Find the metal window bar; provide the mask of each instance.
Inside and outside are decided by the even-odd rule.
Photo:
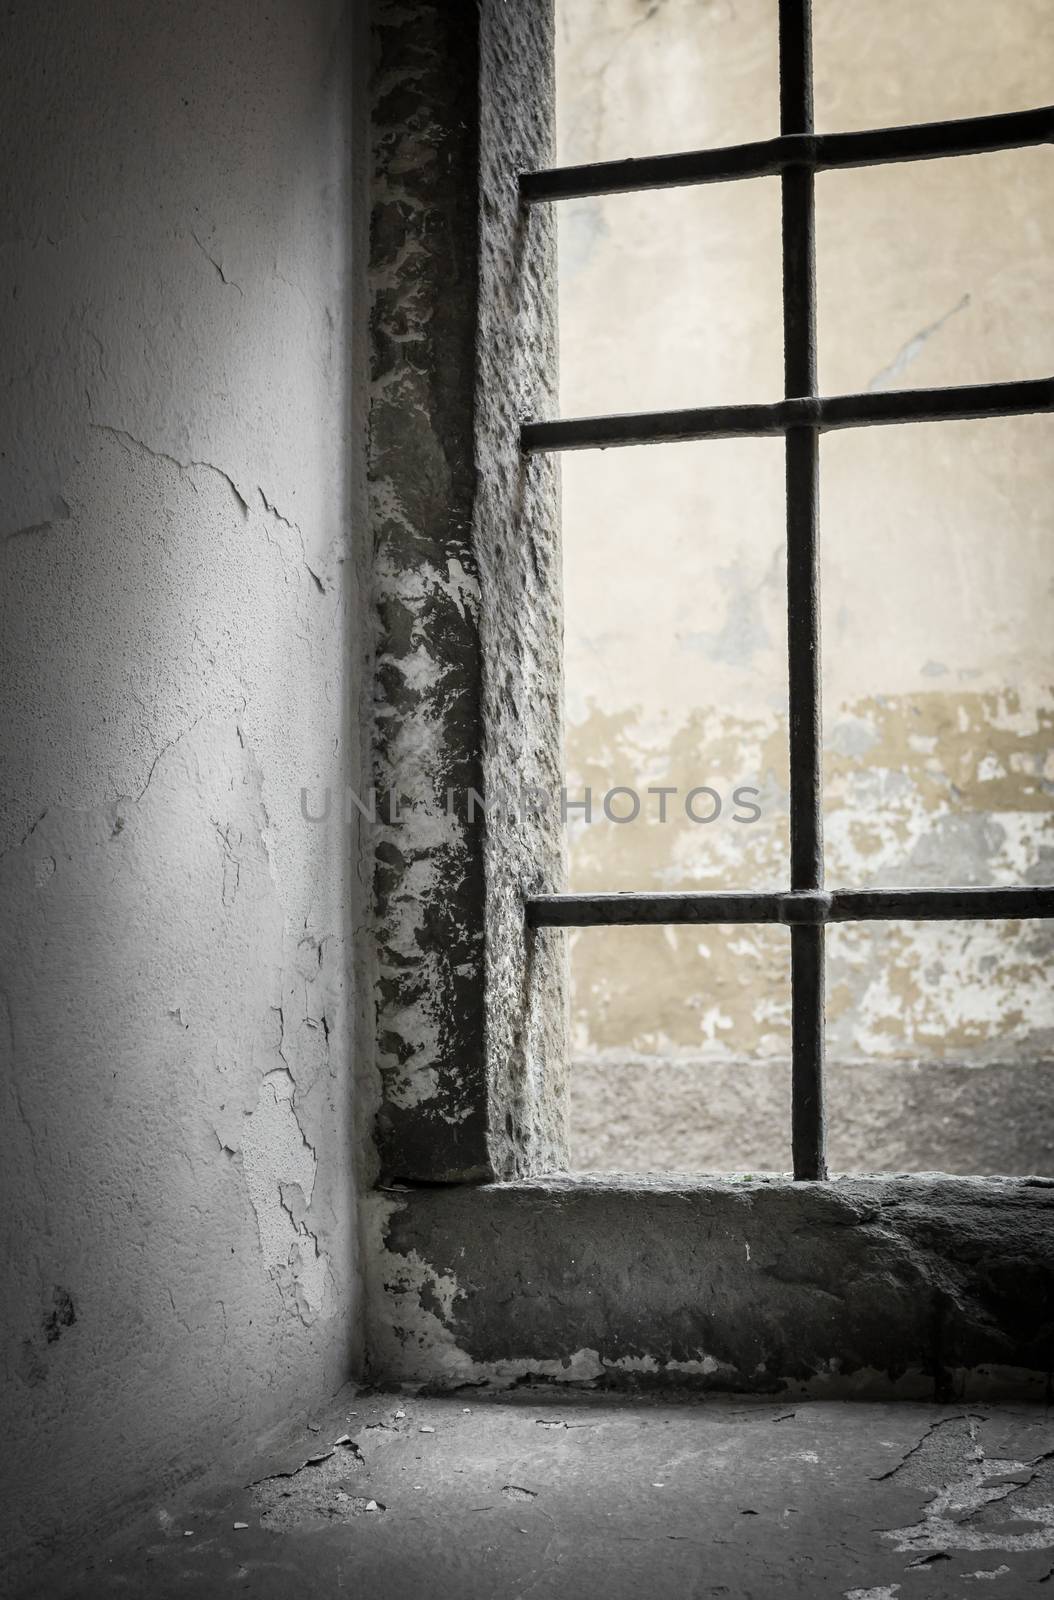
[[[820,432],[835,428],[1050,412],[1054,407],[1054,380],[820,398],[817,394],[814,177],[817,170],[962,155],[1054,142],[1054,108],[851,134],[817,135],[813,126],[811,0],[779,0],[780,135],[777,139],[723,149],[556,169],[520,175],[520,192],[526,204],[629,190],[742,179],[778,173],[781,179],[785,398],[776,404],[724,406],[660,413],[527,422],[521,430],[524,453],[711,438],[782,434],[785,438],[789,693],[791,886],[788,892],[553,894],[526,896],[526,922],[533,928],[688,923],[782,923],[790,927],[792,1006],[792,1154],[795,1179],[816,1181],[827,1178],[824,1085],[824,929],[832,921],[1053,917],[1054,887],[824,890],[822,815],[818,513],[818,445]]]

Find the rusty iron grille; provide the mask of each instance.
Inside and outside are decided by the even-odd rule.
[[[791,884],[786,892],[547,894],[526,896],[526,920],[531,927],[780,922],[790,927],[792,1015],[792,1149],[794,1177],[801,1180],[826,1179],[826,1118],[823,1080],[825,925],[834,921],[1054,917],[1054,887],[960,887],[826,891],[823,883],[818,520],[818,445],[821,432],[838,428],[1041,413],[1054,409],[1054,379],[821,398],[817,395],[814,184],[816,171],[974,154],[1054,142],[1054,106],[1004,115],[841,134],[816,134],[813,125],[811,0],[779,0],[780,135],[774,139],[720,149],[558,168],[520,175],[521,200],[529,205],[576,197],[780,175],[782,196],[782,278],[785,396],[775,403],[526,422],[520,435],[524,453],[782,433],[785,438],[788,636]]]

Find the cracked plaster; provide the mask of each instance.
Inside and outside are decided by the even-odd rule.
[[[0,815],[0,1115],[9,1133],[2,1180],[9,1283],[2,1410],[9,1545],[16,1566],[55,1538],[100,1525],[156,1483],[201,1472],[247,1426],[267,1426],[298,1397],[346,1380],[360,1340],[352,1152],[352,1069],[361,998],[350,983],[356,829],[310,824],[300,812],[300,789],[360,782],[361,522],[357,503],[363,406],[348,367],[363,338],[359,248],[365,216],[349,213],[352,185],[363,184],[361,141],[349,171],[363,57],[338,1],[217,8],[194,1],[176,18],[127,6],[15,9],[0,26],[5,79],[0,318],[12,376],[0,495],[4,792]]]

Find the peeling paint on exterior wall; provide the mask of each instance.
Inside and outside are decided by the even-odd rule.
[[[849,887],[927,883],[1003,883],[1045,881],[1054,864],[1054,786],[1045,775],[1054,736],[1054,698],[968,693],[954,698],[933,694],[858,702],[831,729],[826,785],[828,882]],[[831,933],[828,1011],[831,1045],[848,1057],[1033,1060],[1047,1051],[1054,1027],[1054,1002],[1045,973],[1053,935],[1043,924],[948,924],[840,927]],[[768,726],[720,713],[694,713],[661,750],[635,737],[635,723],[598,712],[576,727],[569,748],[572,794],[589,785],[596,795],[645,771],[649,782],[686,792],[701,782],[728,796],[741,778],[755,778],[763,817],[746,825],[721,817],[708,825],[694,824],[672,806],[666,824],[652,808],[627,843],[626,831],[601,819],[575,828],[572,844],[574,888],[587,892],[653,883],[665,889],[776,886],[786,875],[785,727],[775,715]],[[789,1006],[783,931],[766,928],[589,931],[572,936],[581,1001],[575,1020],[576,1050],[774,1056],[788,1050]],[[639,981],[623,982],[622,960],[631,962]],[[989,759],[1002,776],[984,770]]]
[[[1054,661],[1050,646],[1050,418],[1042,417],[825,435],[821,455],[827,881],[846,886],[1054,882]],[[563,463],[569,793],[601,796],[615,785],[714,786],[726,803],[714,823],[694,826],[674,803],[671,821],[569,826],[570,885],[577,890],[768,888],[788,883],[783,449],[778,440],[746,440],[568,454]],[[963,926],[838,927],[829,937],[829,1049],[839,1092],[876,1107],[869,1119],[832,1100],[833,1158],[851,1168],[943,1166],[951,1170],[1054,1171],[1054,1008],[1048,976],[1054,935],[1043,925]],[[789,988],[782,930],[593,930],[572,936],[572,1152],[576,1165],[598,1168],[785,1166]],[[821,393],[1043,375],[1054,365],[1054,341],[1034,332],[1054,280],[1050,162],[1040,153],[822,175],[817,182]],[[561,411],[568,415],[773,398],[781,392],[778,185],[762,183],[603,198],[561,206]],[[564,163],[769,137],[777,128],[775,12],[760,1],[704,8],[685,0],[646,9],[617,0],[602,6],[558,5],[558,149]],[[818,115],[828,127],[880,125],[1043,103],[1054,47],[1044,0],[1011,0],[995,25],[980,0],[942,0],[926,12],[896,0],[862,19],[837,6],[816,17]],[[737,784],[757,786],[762,818],[744,827],[730,820]],[[928,1105],[918,1076],[928,1062],[934,1073]]]

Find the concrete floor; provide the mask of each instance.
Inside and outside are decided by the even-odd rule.
[[[976,1595],[1054,1594],[1054,1418],[1046,1409],[1024,1406],[952,1408],[899,1403],[630,1398],[545,1387],[494,1395],[466,1390],[447,1398],[344,1392],[224,1486],[176,1492],[79,1570],[70,1584],[50,1579],[30,1592],[63,1600],[232,1596],[362,1596],[364,1600],[620,1600],[643,1595],[683,1600],[839,1596],[854,1600],[964,1600]]]

